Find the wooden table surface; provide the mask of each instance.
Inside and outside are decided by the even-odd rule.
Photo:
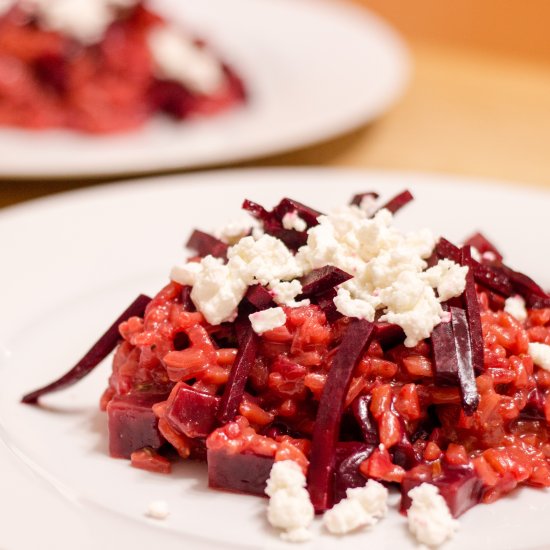
[[[439,171],[512,180],[550,188],[550,60],[541,55],[514,55],[496,48],[470,48],[459,40],[449,43],[430,36],[431,41],[423,41],[405,25],[403,29],[409,38],[414,64],[414,75],[405,96],[385,115],[378,120],[347,135],[306,149],[239,165],[248,166],[310,165]],[[47,182],[0,181],[0,208],[30,199],[88,185],[98,185],[98,182],[51,181]],[[356,0],[367,3],[371,0]]]

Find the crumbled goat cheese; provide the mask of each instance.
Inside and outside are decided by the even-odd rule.
[[[358,500],[350,499],[346,498],[339,502],[331,509],[326,512],[323,517],[323,522],[326,529],[331,533],[337,535],[343,535],[362,527],[374,525],[376,519],[365,511]]]
[[[440,301],[446,301],[453,297],[458,296],[464,292],[468,267],[459,265],[452,261],[447,259],[442,259],[434,266],[425,271],[423,275],[425,280],[437,291]]]
[[[200,263],[202,269],[197,276],[190,295],[191,299],[197,308],[209,323],[215,325],[228,321],[233,321],[236,316],[238,305],[246,293],[248,285],[241,275],[227,264],[223,264],[223,260],[207,255]]]
[[[251,285],[255,282],[265,285],[285,280],[290,280],[301,276],[303,272],[295,257],[282,241],[270,235],[264,234],[258,240],[251,236],[243,238],[235,245],[228,249],[228,265],[233,269],[239,270]]]
[[[299,216],[297,211],[292,211],[284,215],[282,219],[282,224],[285,229],[290,230],[295,230],[299,232],[304,232],[307,228],[307,223]]]
[[[197,93],[204,94],[210,94],[216,92],[222,84],[224,79],[224,74],[222,66],[212,53],[205,48],[197,45],[193,40],[178,29],[160,25],[153,28],[148,35],[148,41],[156,71],[160,77],[178,81]]]
[[[388,490],[381,484],[373,480],[369,480],[365,487],[357,488],[351,488],[346,491],[346,498],[341,501],[323,515],[323,522],[328,531],[333,534],[342,535],[359,528],[376,524],[378,520],[386,515],[387,509]]]
[[[271,525],[282,530],[281,539],[291,542],[303,542],[311,538],[311,534],[308,528],[312,523],[314,516],[314,510],[306,486],[306,479],[300,467],[294,461],[286,460],[273,463],[265,492],[270,498],[268,506],[268,520]]]
[[[429,337],[434,327],[440,323],[443,313],[441,306],[432,288],[423,282],[415,273],[403,271],[394,283],[380,292],[380,298],[387,306],[385,314],[381,316],[380,320],[401,326],[406,335],[405,346],[412,347],[425,338]]]
[[[204,267],[202,262],[189,262],[181,266],[174,266],[171,271],[170,276],[171,279],[179,284],[193,286],[196,282],[198,277],[203,273]]]
[[[208,255],[199,262],[192,262],[172,268],[171,278],[179,284],[192,284],[191,298],[198,311],[202,313],[211,325],[234,320],[237,313],[237,307],[249,286],[257,283],[275,286],[283,280],[293,279],[302,275],[302,271],[291,251],[278,239],[265,234],[256,239],[252,236],[243,237],[233,246],[228,248],[228,261],[225,265],[222,260]]]
[[[361,200],[359,207],[369,218],[374,215],[378,209],[378,200],[374,197],[370,195],[365,195]]]
[[[517,296],[512,296],[506,299],[504,309],[505,313],[506,312],[516,319],[522,323],[526,321],[528,315],[524,299],[519,295]]]
[[[369,479],[364,487],[354,488],[347,489],[346,494],[347,498],[359,501],[366,512],[377,519],[384,517],[387,513],[388,489],[380,483],[371,479]]]
[[[318,268],[333,265],[351,274],[353,278],[340,285],[334,300],[337,310],[345,316],[374,320],[378,311],[382,314],[380,320],[401,325],[406,335],[405,345],[411,347],[430,335],[434,327],[446,317],[440,303],[463,293],[467,269],[449,260],[442,260],[428,270],[426,260],[432,254],[436,241],[429,230],[422,230],[405,233],[394,227],[392,213],[385,209],[378,210],[372,218],[358,206],[341,207],[318,218],[319,224],[307,230],[307,243],[294,255],[281,240],[258,231],[240,239],[228,249],[228,263],[224,266],[212,259],[206,264],[204,258],[201,262],[202,267],[177,267],[172,272],[172,279],[185,285],[194,283],[207,289],[193,291],[191,297],[198,310],[213,324],[233,319],[236,314],[236,307],[246,291],[246,287],[258,283],[270,289],[277,304],[295,307],[309,302],[296,302],[295,298],[301,293],[301,285],[296,279]],[[297,221],[287,218],[287,226]],[[203,278],[208,279],[207,283],[201,284]]]
[[[116,19],[116,9],[122,7],[130,7],[137,4],[137,0],[22,0],[20,4],[22,9],[38,18],[39,24],[45,29],[63,33],[87,44],[96,42],[100,40],[109,26]],[[0,13],[12,7],[16,2],[4,1],[0,3]]]
[[[320,224],[308,230],[307,245],[299,249],[296,257],[305,272],[327,265],[333,265],[355,276],[340,286],[335,302],[338,311],[345,315],[373,320],[375,310],[383,310],[382,320],[401,325],[406,335],[405,345],[411,347],[430,335],[434,327],[441,322],[443,311],[439,302],[463,293],[467,269],[445,260],[426,276],[424,271],[427,266],[425,259],[430,256],[435,245],[435,238],[427,229],[403,234],[392,225],[393,216],[387,209],[380,210],[371,219],[359,208],[351,206],[338,209],[332,213],[318,218]],[[442,294],[437,298],[434,287]]]
[[[260,335],[270,330],[283,326],[286,322],[286,315],[283,309],[278,307],[263,310],[249,315],[249,319],[254,332]]]
[[[233,220],[214,233],[215,237],[230,245],[234,245],[242,238],[252,233],[252,230],[256,227],[252,219],[240,219],[238,220]]]
[[[148,505],[147,516],[152,518],[161,520],[166,519],[169,515],[169,508],[167,502],[161,500],[157,500],[152,502]]]
[[[541,343],[529,343],[528,348],[528,354],[532,357],[534,364],[545,370],[550,371],[550,345],[545,344]]]
[[[302,286],[299,280],[293,279],[295,280],[272,283],[269,286],[275,302],[280,305],[284,305],[290,307],[296,307],[305,306],[310,304],[310,300],[306,299],[300,301],[296,301],[295,298],[302,293]]]
[[[375,312],[375,306],[370,302],[364,299],[355,299],[351,297],[350,291],[344,288],[338,288],[337,295],[334,299],[334,303],[338,312],[349,317],[355,317],[361,319],[365,319],[372,322],[374,320]]]
[[[409,529],[415,536],[419,542],[431,546],[438,546],[448,539],[452,538],[459,525],[458,521],[453,518],[444,499],[439,493],[438,488],[433,485],[427,483],[424,483],[408,492],[412,502],[407,514],[408,518]]]

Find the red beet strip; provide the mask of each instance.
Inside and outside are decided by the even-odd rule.
[[[355,194],[352,198],[349,205],[360,206],[364,198],[369,197],[375,200],[379,199],[379,194],[375,192],[362,192],[364,193]]]
[[[442,322],[434,328],[431,335],[433,359],[434,359],[434,372],[436,384],[444,386],[459,386],[460,383],[458,370],[459,370],[454,336],[452,322]],[[449,308],[446,304],[442,304],[443,311],[449,312]]]
[[[385,204],[379,209],[387,209],[394,214],[414,199],[413,195],[407,190],[406,190],[396,196]]]
[[[301,279],[302,289],[302,293],[297,299],[302,299],[310,297],[314,295],[321,294],[352,278],[353,276],[336,267],[332,266],[324,266],[324,267],[316,269],[312,271]]]
[[[229,378],[224,390],[217,413],[217,419],[222,424],[232,421],[236,415],[244,394],[245,386],[256,357],[258,349],[258,338],[246,316],[246,322],[242,322],[242,328],[237,326],[237,333],[241,335],[239,338],[239,351],[230,372]]]
[[[479,402],[479,397],[475,377],[473,361],[473,350],[471,346],[471,341],[470,328],[465,310],[455,307],[450,307],[452,328],[455,342],[455,347],[457,359],[458,372],[462,401],[462,406],[466,415],[472,415],[477,409]]]
[[[120,339],[118,327],[123,322],[134,316],[142,317],[148,304],[152,299],[144,295],[139,295],[132,303],[116,320],[100,338],[72,369],[60,378],[49,384],[26,395],[22,398],[22,402],[29,404],[36,404],[39,398],[44,395],[61,390],[73,385],[88,374],[104,359],[114,350]]]
[[[334,357],[321,397],[312,438],[312,443],[308,476],[308,488],[313,506],[318,513],[330,508],[332,502],[332,487],[336,447],[344,406],[344,402],[354,369],[366,350],[375,332],[374,324],[365,320],[351,319],[340,345]]]
[[[487,252],[492,253],[495,257],[490,263],[491,267],[508,278],[515,291],[526,299],[529,307],[530,299],[534,300],[537,297],[550,302],[550,298],[546,292],[538,284],[525,274],[513,270],[502,263],[503,257],[499,251],[485,236],[478,232],[465,241],[465,245],[473,246],[483,254]]]
[[[490,266],[481,264],[475,260],[471,258],[471,264],[475,281],[479,284],[486,287],[496,293],[507,297],[513,294],[514,290],[508,277],[502,273]],[[441,238],[436,246],[436,252],[440,257],[450,259],[460,264],[460,249],[445,238]]]
[[[312,296],[312,302],[320,307],[323,311],[329,323],[333,323],[343,316],[338,312],[334,303],[334,299],[337,295],[337,292],[335,288],[331,288],[326,291]]]
[[[226,259],[227,253],[228,245],[215,237],[209,234],[199,230],[194,230],[186,245],[187,248],[194,250],[201,256],[211,255],[218,258]]]
[[[307,232],[284,228],[282,222],[283,218],[287,213],[296,212],[306,223],[309,228],[318,224],[317,219],[321,213],[297,201],[287,198],[283,198],[270,212],[262,206],[249,200],[243,202],[242,208],[246,210],[257,219],[262,222],[263,228],[266,233],[275,237],[283,241],[290,249],[295,251],[307,243]]]
[[[479,304],[475,285],[470,246],[464,246],[460,251],[460,264],[469,268],[466,277],[466,284],[463,296],[463,301],[467,316],[468,321],[471,344],[472,361],[475,374],[481,374],[484,370],[484,346]]]
[[[285,214],[293,212],[297,212],[298,216],[304,220],[309,228],[318,224],[317,218],[322,215],[322,213],[312,208],[292,199],[287,198],[283,198],[273,210],[273,214],[282,221]]]
[[[525,274],[513,270],[504,264],[494,266],[494,269],[498,270],[506,276],[508,277],[515,292],[523,297],[526,301],[527,307],[532,308],[550,307],[550,296],[538,284]]]
[[[495,256],[495,260],[502,261],[503,257],[499,250],[494,246],[492,242],[487,239],[481,232],[477,232],[464,241],[464,245],[473,246],[482,254],[489,252]]]
[[[242,205],[242,209],[246,210],[253,216],[260,221],[264,221],[265,219],[269,218],[270,214],[264,207],[252,201],[245,199]]]

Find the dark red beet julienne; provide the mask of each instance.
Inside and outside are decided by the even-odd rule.
[[[189,288],[172,281],[151,300],[142,296],[132,304],[74,368],[57,381],[22,398],[26,403],[36,403],[41,395],[66,387],[86,375],[116,347],[111,378],[100,404],[108,415],[111,456],[129,458],[135,467],[167,474],[175,451],[183,459],[206,460],[211,488],[262,495],[274,461],[295,460],[306,474],[311,501],[319,513],[344,497],[347,488],[363,486],[369,478],[401,487],[403,511],[409,506],[408,490],[424,482],[435,484],[455,517],[481,502],[490,503],[521,485],[550,487],[550,373],[533,364],[528,343],[550,344],[550,297],[535,281],[503,264],[501,253],[479,232],[462,249],[442,237],[436,246],[434,258],[447,258],[469,268],[464,294],[442,305],[449,317],[414,347],[404,347],[405,334],[400,326],[345,317],[334,308],[335,289],[352,276],[333,266],[323,266],[303,278],[301,299],[308,298],[310,304],[284,308],[286,324],[256,335],[247,315],[276,306],[271,290],[258,284],[250,287],[239,306],[237,320],[212,327],[194,307]],[[283,240],[292,251],[307,242],[307,232],[284,229],[283,216],[296,213],[311,228],[321,213],[287,197],[270,211],[248,200],[242,206],[260,221],[265,232]],[[199,254],[226,258],[227,244],[205,233],[196,230],[188,244]],[[505,298],[520,294],[527,304],[527,319],[522,323],[503,310]],[[395,213],[413,198],[408,191],[389,201],[385,206]],[[374,192],[355,195],[352,204],[359,206],[364,197],[377,198]],[[482,257],[473,260],[469,246],[476,246]]]

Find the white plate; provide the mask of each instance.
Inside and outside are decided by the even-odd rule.
[[[250,102],[245,106],[207,120],[181,123],[157,119],[138,131],[117,136],[89,136],[63,131],[34,132],[0,128],[0,177],[68,177],[131,174],[234,162],[277,153],[321,141],[353,129],[381,114],[403,91],[409,72],[408,56],[402,42],[385,23],[365,10],[341,2],[325,0],[152,0],[152,4],[174,21],[182,23],[207,39],[241,74],[250,91]]]
[[[544,254],[549,232],[536,229],[550,210],[550,194],[523,188],[435,175],[400,173],[305,170],[220,172],[132,182],[80,191],[19,206],[0,213],[0,252],[2,259],[0,337],[0,466],[1,515],[0,548],[22,550],[41,548],[114,548],[116,540],[126,548],[179,548],[191,541],[191,548],[285,548],[265,523],[265,500],[207,490],[204,465],[180,464],[173,475],[166,477],[132,469],[127,461],[110,459],[106,451],[106,417],[96,409],[110,369],[108,361],[77,386],[44,399],[47,410],[19,404],[21,395],[61,374],[139,292],[153,293],[166,282],[170,266],[182,256],[181,245],[193,226],[208,230],[235,217],[244,196],[268,205],[287,194],[323,210],[345,201],[353,192],[375,189],[388,196],[408,186],[418,199],[398,216],[402,226],[427,226],[455,241],[480,228],[506,251],[509,262],[548,285],[550,280]],[[548,545],[547,518],[550,513],[550,497],[545,490],[523,490],[490,506],[478,506],[461,518],[461,531],[447,549],[525,548]],[[349,549],[361,546],[382,549],[414,547],[402,518],[394,511],[374,530],[338,540],[338,548]],[[143,516],[150,500],[165,499],[173,512],[165,522],[155,522]],[[319,533],[307,548],[325,549],[334,548],[335,539]]]

